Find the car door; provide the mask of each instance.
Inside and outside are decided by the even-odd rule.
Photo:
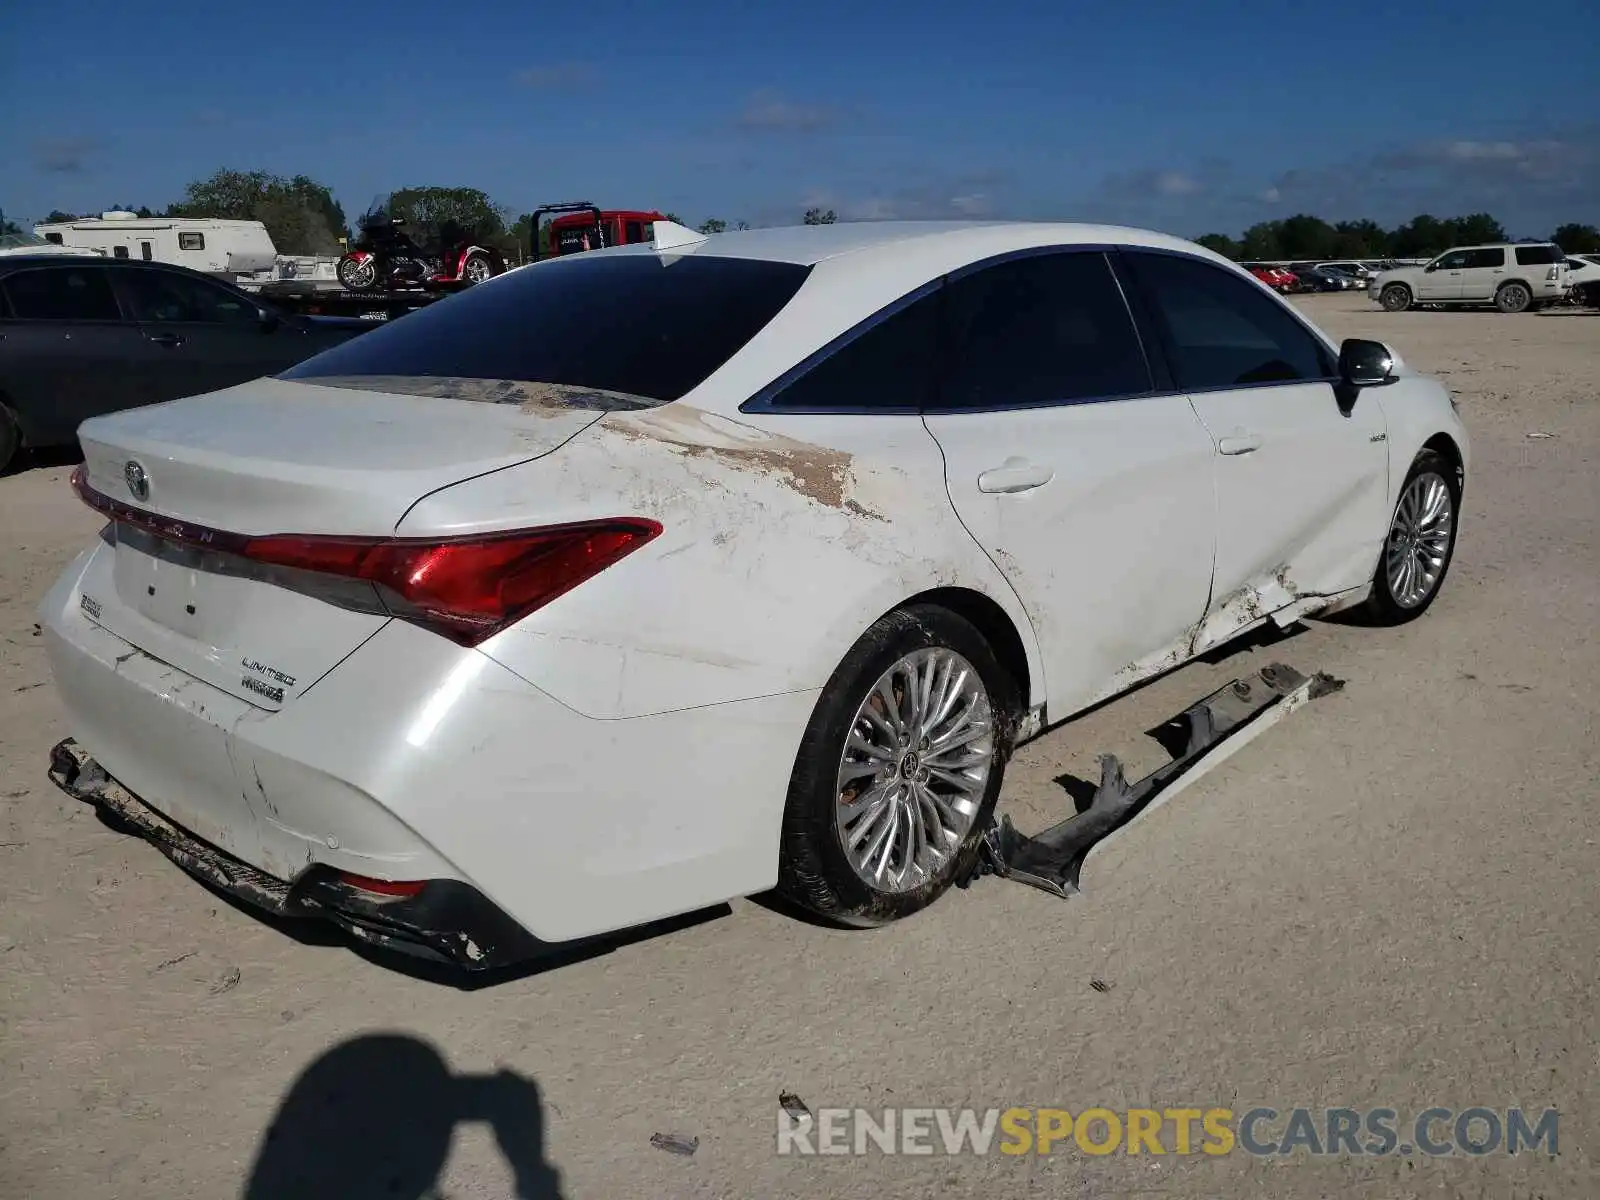
[[[31,445],[65,445],[75,440],[77,427],[88,418],[146,402],[129,378],[130,368],[146,352],[137,327],[123,317],[103,266],[69,260],[12,272],[0,280],[5,302],[0,307],[0,389],[6,392]]]
[[[1304,600],[1356,588],[1371,579],[1388,519],[1387,425],[1381,405],[1370,392],[1352,400],[1335,383],[1337,356],[1288,306],[1226,268],[1191,256],[1143,250],[1125,252],[1138,293],[1151,315],[1177,386],[1186,392],[1215,443],[1217,542],[1210,603],[1196,650],[1219,643],[1269,613]]]
[[[1031,619],[1038,637],[1050,710],[1064,716],[1187,657],[1190,639],[1205,610],[1214,565],[1213,443],[1184,395],[1159,391],[1110,260],[1098,249],[1029,254],[981,267],[947,281],[942,304],[940,379],[924,421],[943,451],[949,496],[963,523],[1006,577]]]
[[[1465,272],[1469,261],[1469,253],[1465,251],[1453,251],[1442,256],[1426,266],[1417,280],[1417,299],[1421,301],[1436,301],[1455,300],[1461,298]]]
[[[1466,263],[1460,274],[1460,298],[1467,301],[1490,302],[1507,276],[1506,250],[1502,247],[1493,247],[1466,251]]]
[[[149,369],[145,387],[159,400],[168,400],[227,387],[282,370],[298,361],[298,331],[282,325],[275,327],[263,320],[260,307],[243,293],[185,272],[157,266],[131,266],[116,270],[112,277],[126,310],[136,319],[145,342],[159,351]]]

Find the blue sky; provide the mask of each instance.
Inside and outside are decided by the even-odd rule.
[[[1348,0],[1344,3],[1138,0],[1082,5],[1010,2],[742,4],[681,0],[678,5],[477,3],[348,6],[286,2],[217,5],[178,0],[150,6],[87,0],[68,6],[11,0],[0,69],[0,205],[12,218],[177,200],[187,182],[225,166],[311,176],[331,186],[352,216],[377,192],[410,185],[478,186],[516,213],[567,198],[763,223],[794,223],[809,204],[835,208],[843,218],[987,216],[1113,220],[1192,236],[1302,211],[1396,223],[1424,210],[1443,216],[1486,208],[1518,235],[1545,236],[1561,220],[1600,221],[1600,29],[1591,0],[1546,0],[1531,11],[1475,0]]]

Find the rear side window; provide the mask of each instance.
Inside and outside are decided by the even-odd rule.
[[[5,277],[3,284],[14,318],[24,320],[83,321],[114,321],[122,318],[114,295],[102,269],[95,267],[82,268],[74,267],[24,271]]]
[[[257,308],[242,296],[209,282],[159,270],[134,269],[122,271],[117,280],[135,320],[146,323],[171,323],[255,326],[261,322]]]
[[[282,376],[289,379],[371,376],[447,377],[545,383],[620,393],[665,403],[685,395],[735,354],[791,300],[810,272],[804,265],[724,257],[643,253],[553,259],[523,268],[392,322],[307,360]]]
[[[1134,324],[1104,254],[1079,252],[1027,256],[982,269],[953,281],[945,287],[942,377],[935,405],[941,409],[978,409],[1060,403],[1146,393],[1153,385]]]
[[[939,294],[935,291],[876,323],[826,357],[772,397],[771,405],[784,409],[918,410],[931,400],[938,342]]]
[[[1563,261],[1566,257],[1559,248],[1553,245],[1530,245],[1514,247],[1516,263],[1523,266],[1540,265],[1554,265]]]
[[[1221,268],[1191,258],[1132,251],[1126,256],[1154,317],[1163,332],[1177,384],[1186,391],[1325,379],[1333,376],[1335,365],[1328,350],[1274,298]]]
[[[1466,252],[1466,261],[1464,265],[1468,269],[1489,269],[1503,267],[1506,261],[1505,249],[1498,248],[1491,248],[1477,249]]]

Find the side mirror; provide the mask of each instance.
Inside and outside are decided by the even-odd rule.
[[[270,333],[276,331],[283,323],[281,315],[270,308],[263,307],[258,309],[258,315],[261,329],[263,333]]]
[[[1397,380],[1393,372],[1395,357],[1384,343],[1360,339],[1347,339],[1340,345],[1339,370],[1343,383],[1358,388],[1389,385]]]
[[[1430,262],[1423,268],[1425,273],[1429,273],[1434,272],[1437,268],[1437,262]]]

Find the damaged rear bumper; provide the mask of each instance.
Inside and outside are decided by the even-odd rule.
[[[189,874],[253,908],[280,918],[326,920],[364,943],[476,971],[526,960],[548,948],[470,885],[448,878],[425,881],[415,893],[399,895],[369,890],[327,865],[312,865],[290,882],[267,874],[213,846],[170,821],[115,780],[70,737],[52,748],[49,776],[65,793],[95,806],[120,826],[148,841]]]

